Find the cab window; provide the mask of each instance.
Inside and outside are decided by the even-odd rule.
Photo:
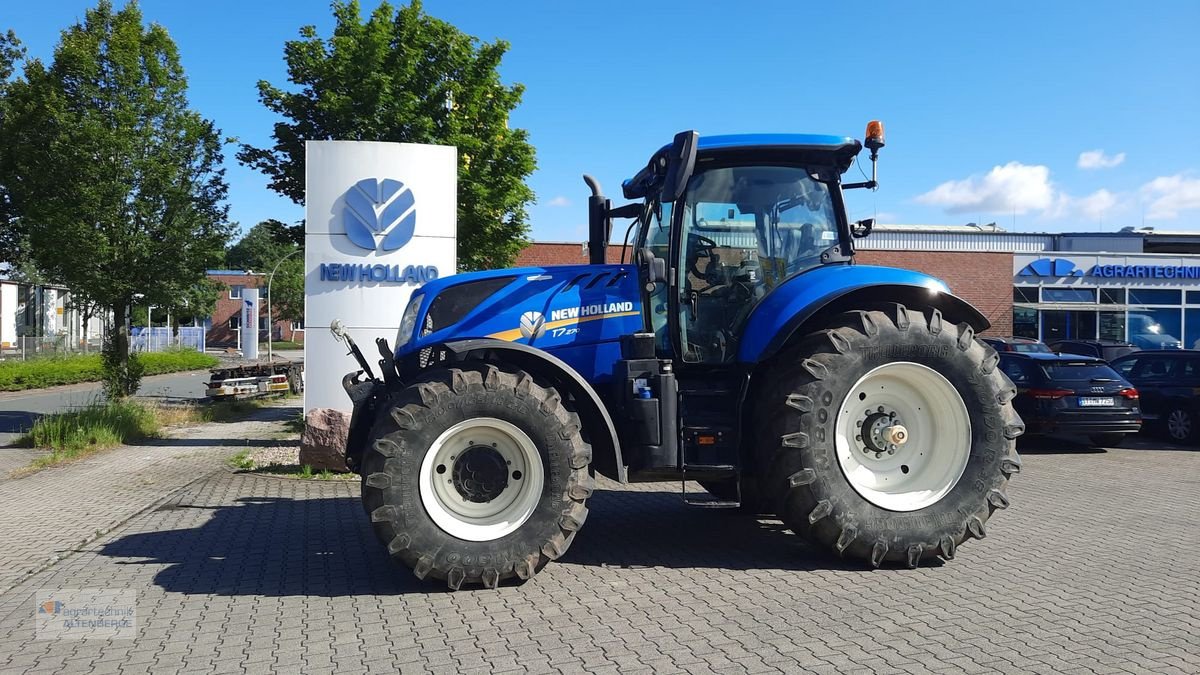
[[[682,360],[696,362],[726,362],[735,358],[742,326],[757,302],[786,279],[821,264],[821,254],[838,243],[838,223],[830,187],[813,176],[807,168],[784,166],[736,166],[707,169],[692,176],[682,205],[680,258],[677,262]]]

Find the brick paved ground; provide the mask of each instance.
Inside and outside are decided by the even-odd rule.
[[[524,585],[450,593],[390,564],[371,534],[353,483],[288,480],[219,470],[0,596],[0,672],[237,672],[475,671],[716,672],[929,672],[1119,672],[1194,673],[1200,671],[1200,587],[1195,568],[1200,537],[1200,453],[1184,451],[1057,452],[1057,443],[1028,447],[1024,471],[1009,489],[1014,506],[991,521],[988,538],[963,546],[957,560],[944,566],[870,571],[846,565],[809,549],[774,523],[731,513],[688,509],[680,504],[673,483],[622,489],[610,484],[595,497],[591,516],[569,554]],[[81,587],[137,590],[139,638],[125,642],[34,641],[30,619],[37,589]]]
[[[9,472],[36,457],[36,452],[10,447],[0,452],[0,592],[12,587],[24,576],[47,565],[193,481],[209,474],[223,465],[225,459],[247,444],[257,443],[278,431],[278,420],[294,416],[297,408],[268,408],[256,412],[253,421],[198,426],[174,431],[169,438],[151,440],[137,446],[114,449],[58,468],[47,469],[18,479],[12,479]]]
[[[893,673],[1014,671],[1195,673],[1200,670],[1200,584],[1194,570],[1200,535],[1200,452],[1138,449],[1061,453],[1054,442],[1026,448],[1025,469],[1009,490],[1014,506],[991,521],[988,538],[961,547],[958,560],[941,567],[864,571],[810,550],[772,521],[682,507],[672,483],[622,489],[610,484],[595,497],[591,517],[568,554],[525,585],[452,593],[417,580],[385,559],[359,506],[357,485],[272,478],[219,470],[0,596],[0,671],[204,671],[506,671],[719,671],[723,673],[812,670]],[[35,591],[64,587],[137,590],[139,637],[129,642],[32,640]]]

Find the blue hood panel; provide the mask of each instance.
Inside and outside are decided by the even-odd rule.
[[[471,338],[490,338],[526,344],[547,350],[618,340],[621,335],[644,330],[637,269],[635,265],[572,265],[494,270],[455,275],[435,280],[422,287],[423,298],[416,325],[423,326],[433,299],[451,287],[484,280],[510,278],[510,282],[493,293],[450,326],[435,326],[434,332],[413,340],[397,351],[397,357],[441,342]]]

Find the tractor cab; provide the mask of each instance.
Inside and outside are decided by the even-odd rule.
[[[695,132],[684,132],[653,156],[647,166],[622,184],[625,198],[642,200],[638,207],[611,208],[592,179],[592,251],[604,251],[597,239],[607,237],[611,226],[605,215],[635,216],[636,220],[627,233],[623,252],[632,245],[642,276],[647,327],[654,333],[657,354],[685,363],[720,364],[736,361],[746,320],[765,297],[789,279],[820,266],[849,264],[854,253],[853,238],[867,234],[873,222],[848,223],[842,197],[842,189],[877,186],[875,180],[843,186],[840,179],[863,147],[853,138],[802,134],[771,134],[699,137]],[[866,136],[873,163],[883,142],[882,125],[873,121]]]

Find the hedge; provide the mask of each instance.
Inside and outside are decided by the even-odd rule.
[[[88,354],[57,357],[45,357],[22,361],[0,361],[0,391],[15,391],[103,380],[100,354]],[[208,369],[217,366],[219,361],[216,357],[188,349],[180,349],[161,352],[138,353],[137,357],[145,367],[144,376],[191,370]]]

